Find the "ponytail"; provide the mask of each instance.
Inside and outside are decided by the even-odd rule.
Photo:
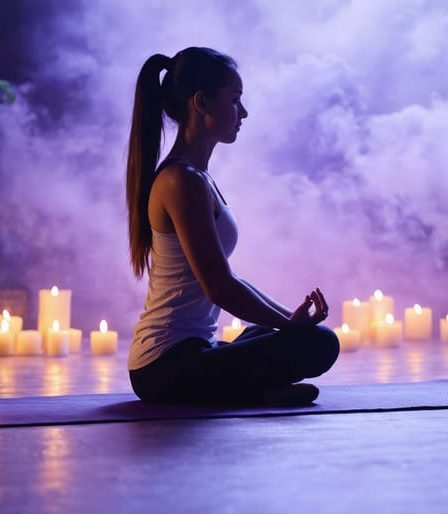
[[[154,179],[154,173],[159,159],[161,138],[163,133],[163,117],[164,113],[179,125],[187,121],[188,111],[188,100],[197,91],[202,91],[208,96],[213,97],[219,89],[227,83],[232,70],[236,70],[236,64],[233,59],[212,49],[199,47],[189,47],[177,53],[172,59],[160,54],[153,55],[143,65],[137,80],[129,144],[126,183],[126,191],[129,221],[129,239],[130,259],[135,275],[140,279],[149,265],[149,256],[152,244],[152,234],[147,212],[150,192]],[[168,70],[160,84],[160,72],[164,69]]]
[[[149,58],[142,67],[137,80],[129,143],[126,180],[126,192],[128,212],[128,223],[130,258],[134,273],[140,279],[143,275],[145,270],[148,266],[149,254],[152,243],[152,235],[147,213],[149,196],[154,179],[154,174],[160,154],[160,147],[163,130],[163,108],[162,93],[159,76],[162,70],[169,68],[172,59],[160,54],[156,54]]]

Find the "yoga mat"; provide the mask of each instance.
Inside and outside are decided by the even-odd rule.
[[[236,406],[215,406],[164,405],[141,402],[131,393],[9,398],[0,400],[0,427],[35,426],[153,420],[217,418],[292,415],[305,415],[345,413],[392,411],[436,409],[448,409],[448,379],[421,383],[329,386],[321,386],[319,396],[313,405],[302,407]]]

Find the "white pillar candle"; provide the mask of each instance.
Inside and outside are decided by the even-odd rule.
[[[384,320],[387,314],[395,315],[394,306],[394,299],[390,296],[385,296],[381,290],[377,289],[372,296],[369,297],[369,301],[371,308],[371,322],[373,327],[377,322],[380,322]]]
[[[222,333],[222,341],[227,342],[232,342],[244,331],[246,327],[242,325],[240,320],[234,317],[230,326],[224,326]]]
[[[351,329],[348,324],[344,323],[341,327],[336,327],[334,330],[339,340],[340,344],[340,350],[344,352],[354,351],[358,349],[360,345],[361,334],[359,330]]]
[[[395,347],[399,345],[403,338],[403,327],[401,321],[395,321],[394,316],[390,313],[388,313],[383,321],[378,322],[375,326],[375,341],[377,346],[382,347]]]
[[[46,338],[48,329],[52,328],[52,324],[55,319],[59,321],[61,330],[68,330],[70,326],[71,306],[71,300],[72,290],[59,290],[57,286],[53,286],[50,290],[39,290],[39,297],[38,329],[43,336],[44,350],[46,346]]]
[[[357,297],[352,300],[344,301],[342,307],[342,319],[343,323],[348,324],[350,328],[355,329],[360,331],[362,341],[367,341],[370,336],[370,329],[371,307],[370,302],[361,302]]]
[[[13,334],[14,338],[16,337],[17,333],[21,331],[23,327],[23,318],[19,316],[12,316],[7,309],[3,309],[1,317],[0,315],[0,323],[4,320],[8,322],[9,324],[9,331]]]
[[[14,334],[10,330],[9,324],[7,320],[3,319],[0,324],[0,356],[6,356],[14,354]]]
[[[72,353],[80,352],[81,348],[82,338],[82,331],[78,329],[71,328],[68,330],[69,334],[69,352]]]
[[[60,324],[58,320],[55,320],[52,325],[52,328],[48,329],[47,333],[46,348],[46,352],[49,356],[53,356],[64,357],[68,355],[69,351],[70,339],[68,330],[61,330]]]
[[[410,340],[426,340],[432,337],[432,310],[429,308],[422,308],[419,304],[415,304],[413,308],[405,308],[405,339]]]
[[[113,353],[117,351],[118,339],[118,333],[115,331],[109,331],[107,323],[104,319],[100,323],[100,331],[92,331],[90,335],[91,348],[92,354],[108,354]]]
[[[25,330],[17,333],[16,344],[16,351],[17,355],[40,355],[42,352],[42,335],[39,331],[35,330]]]
[[[440,319],[440,340],[443,342],[448,342],[448,315],[444,318]]]

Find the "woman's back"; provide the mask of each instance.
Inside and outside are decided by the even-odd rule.
[[[148,211],[152,228],[151,266],[149,272],[149,287],[143,313],[135,327],[134,336],[129,355],[128,366],[130,370],[140,368],[154,361],[178,342],[190,337],[198,337],[214,343],[220,309],[205,296],[203,289],[194,274],[175,231],[169,231],[171,222],[163,207],[164,195],[169,188],[165,187],[167,181],[173,180],[174,174],[170,165],[162,170],[159,166],[159,173],[155,180],[151,193]],[[183,166],[182,173],[198,173],[207,183],[217,208],[217,216],[215,220],[216,230],[225,255],[229,257],[235,247],[237,239],[237,229],[235,220],[229,207],[225,203],[206,172],[198,172],[188,166]]]

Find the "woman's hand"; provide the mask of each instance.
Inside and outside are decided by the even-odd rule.
[[[320,289],[316,287],[316,290],[306,297],[304,303],[299,306],[289,319],[294,322],[301,325],[310,326],[316,325],[327,318],[328,314],[328,306],[324,296]],[[310,308],[314,303],[315,311],[310,314]]]

